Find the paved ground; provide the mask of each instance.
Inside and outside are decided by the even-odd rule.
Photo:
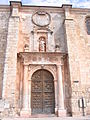
[[[1,118],[0,120],[90,120],[90,116],[85,116],[87,117],[72,117],[74,118],[70,117],[53,117],[39,118]]]

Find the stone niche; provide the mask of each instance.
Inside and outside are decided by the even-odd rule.
[[[46,52],[54,52],[55,50],[55,43],[53,35],[53,31],[47,28],[48,27],[43,28],[39,27],[38,29],[37,25],[32,32],[31,30],[31,37],[30,48],[32,48],[30,51],[39,52],[39,45],[40,39],[41,37],[45,38],[46,46]],[[52,41],[52,42],[51,43],[51,41]],[[32,47],[33,45],[33,48]]]

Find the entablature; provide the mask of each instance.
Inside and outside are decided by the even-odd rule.
[[[22,58],[23,59],[23,63],[28,65],[31,64],[38,64],[36,65],[40,64],[38,65],[42,64],[40,65],[45,64],[43,65],[48,64],[54,65],[59,64],[63,64],[64,59],[67,57],[67,53],[53,52],[46,52],[48,53],[44,52],[20,52],[19,54],[18,52],[18,57]]]

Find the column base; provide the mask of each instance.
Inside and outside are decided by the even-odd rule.
[[[31,115],[31,110],[29,109],[30,110],[22,109],[20,113],[20,116],[23,117],[30,117]]]
[[[58,115],[58,110],[59,109],[55,108],[55,115]]]
[[[58,109],[58,117],[66,117],[66,110],[64,109]]]

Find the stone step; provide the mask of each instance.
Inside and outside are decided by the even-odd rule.
[[[36,118],[1,118],[0,120],[90,120],[90,116],[85,116],[87,117],[46,117],[38,118],[40,117]]]

